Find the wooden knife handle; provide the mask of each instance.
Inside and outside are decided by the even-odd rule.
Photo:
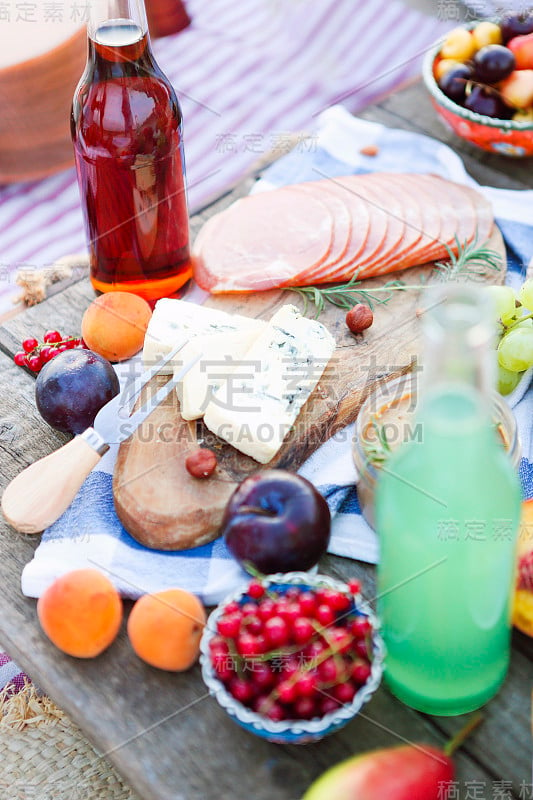
[[[38,533],[56,521],[72,502],[83,482],[93,468],[97,464],[107,447],[90,444],[91,438],[86,436],[89,430],[77,436],[61,448],[27,467],[9,483],[3,494],[1,504],[3,515],[14,528],[24,533]]]

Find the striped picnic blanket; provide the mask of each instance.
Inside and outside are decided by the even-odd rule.
[[[153,42],[156,58],[176,89],[183,108],[190,211],[195,212],[240,180],[249,168],[270,153],[282,155],[293,132],[311,131],[316,115],[334,103],[342,103],[353,113],[419,73],[422,53],[442,32],[446,24],[407,8],[398,0],[248,0],[188,0],[187,8],[193,24],[179,33]],[[65,254],[83,252],[86,248],[76,177],[73,168],[43,180],[0,187],[0,315],[11,308],[20,291],[13,280],[19,267],[43,268]],[[295,147],[310,148],[314,142],[301,136]]]
[[[250,0],[188,0],[186,4],[193,23],[181,33],[153,42],[157,61],[175,86],[183,106],[190,209],[195,212],[240,180],[244,174],[268,152],[283,154],[291,132],[312,132],[316,116],[333,103],[341,103],[354,113],[418,74],[424,51],[450,24],[406,8],[399,0]],[[20,293],[13,279],[20,266],[44,267],[66,254],[85,250],[85,239],[74,169],[70,169],[44,180],[0,187],[0,314],[10,309],[14,297]],[[8,683],[15,690],[21,686],[21,673],[5,654],[0,654],[0,689]],[[312,138],[301,138],[296,147],[313,148]]]

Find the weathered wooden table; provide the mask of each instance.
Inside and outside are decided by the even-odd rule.
[[[238,728],[207,694],[197,667],[187,674],[175,675],[159,672],[133,658],[124,630],[111,649],[94,661],[79,661],[60,654],[45,638],[36,622],[35,601],[21,596],[20,571],[30,559],[39,538],[21,536],[2,522],[0,546],[0,584],[2,588],[2,613],[0,617],[0,642],[29,674],[79,725],[104,756],[109,759],[144,800],[235,800],[295,800],[323,770],[351,754],[374,747],[389,746],[410,740],[441,744],[460,727],[461,719],[428,717],[405,707],[382,686],[369,705],[341,732],[314,745],[285,747],[266,743]],[[531,689],[533,673],[533,641],[514,633],[511,670],[501,694],[486,706],[484,722],[456,756],[458,784],[454,797],[493,799],[510,797],[525,800],[533,798],[531,767]],[[82,313],[94,295],[85,279],[6,323],[0,330],[0,409],[1,487],[29,463],[58,447],[65,440],[42,421],[33,402],[33,379],[11,361],[23,337],[56,326],[65,331],[78,331]],[[454,147],[463,157],[470,173],[481,183],[516,189],[533,187],[532,163],[484,154],[461,142],[439,126],[422,86],[418,84],[396,94],[362,115],[367,118],[397,127],[430,134]],[[327,557],[321,567],[333,575],[363,577],[367,594],[372,594],[373,568],[346,559]]]

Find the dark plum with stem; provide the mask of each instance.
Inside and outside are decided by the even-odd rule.
[[[35,393],[37,408],[47,423],[57,430],[68,433],[79,434],[92,425],[99,409],[119,392],[119,381],[111,364],[101,356],[89,350],[83,349],[70,349],[59,353],[54,359],[45,364],[36,380]]]
[[[492,44],[481,48],[475,55],[473,59],[475,78],[484,83],[493,84],[508,77],[515,68],[516,64],[516,60],[512,51],[502,45]]]
[[[322,496],[308,480],[287,471],[274,469],[260,472],[245,479],[231,496],[225,511],[221,528],[228,549],[240,563],[249,563],[262,573],[285,572],[295,570],[307,570],[314,566],[325,553],[329,542],[331,522],[329,507]]]
[[[439,86],[445,95],[455,102],[463,102],[466,96],[466,92],[468,83],[473,77],[473,70],[469,65],[461,64],[447,71],[440,81]]]

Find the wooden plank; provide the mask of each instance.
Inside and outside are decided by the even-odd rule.
[[[0,641],[43,689],[66,710],[107,757],[146,800],[161,800],[178,796],[191,800],[210,797],[235,798],[235,787],[239,787],[239,797],[271,798],[273,794],[281,800],[294,800],[321,771],[351,753],[372,747],[389,746],[405,739],[438,743],[444,742],[428,719],[399,704],[383,687],[362,714],[342,732],[324,742],[305,748],[283,748],[260,741],[236,727],[206,694],[197,668],[183,675],[164,674],[141,663],[131,652],[124,630],[109,651],[93,661],[78,661],[58,652],[41,633],[35,617],[35,601],[22,597],[19,585],[21,568],[31,556],[36,539],[18,535],[3,524],[0,569],[5,611],[0,620]],[[2,468],[1,485],[15,475],[29,455],[39,457],[56,446],[56,435],[40,420],[32,401],[32,380],[5,357],[0,357],[3,376],[17,390],[2,395],[0,403],[1,430],[10,431]],[[459,780],[491,781],[493,775],[464,754],[457,757]],[[336,563],[342,575],[354,574],[355,565],[342,559],[325,559],[325,565]],[[520,780],[522,764],[509,759],[505,774]],[[517,737],[525,737],[522,727],[515,727]],[[489,766],[493,754],[480,761]],[[18,426],[15,435],[10,424]]]

